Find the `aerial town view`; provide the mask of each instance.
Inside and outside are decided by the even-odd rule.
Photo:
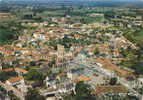
[[[0,0],[0,100],[143,100],[143,0]]]

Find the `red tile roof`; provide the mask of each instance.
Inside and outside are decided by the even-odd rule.
[[[9,72],[15,70],[12,68],[7,68],[9,69],[0,70],[0,72]]]
[[[17,77],[13,77],[7,80],[11,83],[14,83],[22,80],[24,78],[21,76]]]
[[[126,77],[130,76],[134,77],[133,73],[120,68],[117,66],[113,64],[112,63],[109,59],[103,58],[99,58],[95,60],[97,61],[97,62],[103,65],[104,68],[107,69],[115,71],[118,75],[122,77]]]
[[[17,68],[19,67],[15,68],[15,70],[21,72],[26,73],[29,72],[24,69],[22,68]]]
[[[71,80],[75,83],[76,83],[80,81],[87,81],[91,80],[89,77],[85,76],[80,76],[76,78],[77,79]]]
[[[65,73],[64,72],[59,74],[56,76],[61,77],[65,75]]]
[[[72,55],[77,55],[83,48],[84,47],[82,47],[75,49],[72,53],[74,54]]]
[[[126,91],[126,89],[124,87],[120,86],[97,86],[95,90],[96,91],[91,93],[94,95],[97,95],[100,99],[102,97],[102,93],[110,92],[111,93],[125,93]]]
[[[0,72],[6,72],[15,71],[13,70],[20,72],[27,73],[27,71],[25,69],[16,67],[17,68],[10,68],[2,70],[0,70]]]

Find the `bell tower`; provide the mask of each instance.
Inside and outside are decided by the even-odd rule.
[[[57,51],[58,49],[57,58],[57,63],[58,65],[62,65],[64,61],[64,51],[65,51],[63,46],[61,45],[57,45]]]

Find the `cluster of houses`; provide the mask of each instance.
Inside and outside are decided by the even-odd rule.
[[[95,66],[98,66],[99,69],[101,69],[102,73],[98,72],[96,69],[88,67],[82,68],[73,68],[65,72],[58,74],[53,73],[48,75],[45,80],[46,86],[46,90],[41,92],[45,96],[54,95],[56,96],[60,94],[68,93],[72,91],[76,94],[75,91],[75,87],[77,82],[82,81],[91,85],[94,90],[92,94],[102,98],[107,92],[123,94],[126,93],[126,89],[120,85],[113,86],[107,85],[109,78],[116,76],[124,80],[128,79],[132,79],[132,81],[127,81],[127,84],[131,82],[130,86],[134,88],[138,86],[142,86],[143,82],[143,78],[141,75],[137,80],[132,71],[127,71],[129,70],[122,69],[116,65],[124,59],[120,55],[119,48],[127,49],[129,46],[137,50],[137,47],[122,36],[122,32],[113,27],[113,24],[97,23],[87,25],[83,24],[84,25],[78,24],[80,23],[70,25],[66,24],[66,19],[62,18],[60,22],[56,21],[56,19],[51,19],[56,22],[60,24],[52,24],[48,27],[46,27],[48,23],[44,22],[39,24],[37,23],[27,23],[29,24],[24,23],[21,25],[29,25],[37,28],[30,32],[25,30],[23,35],[16,41],[11,45],[5,45],[0,47],[0,56],[2,57],[1,62],[15,66],[14,68],[4,69],[2,65],[0,72],[9,72],[14,70],[19,75],[16,77],[12,77],[7,80],[6,84],[16,87],[21,91],[25,92],[27,91],[23,75],[27,73],[26,68],[30,66],[31,62],[33,62],[41,68],[49,64],[54,61],[53,67],[57,66],[60,68],[68,61],[73,60],[76,58],[87,65],[85,59],[91,58],[96,63]],[[83,40],[87,41],[92,44],[86,45],[80,44],[72,42],[68,51],[62,44],[56,44],[57,41],[66,37],[70,38],[68,39]],[[113,34],[115,30],[119,34]],[[94,28],[99,28],[99,30],[95,30]],[[49,44],[52,42],[55,46]],[[104,73],[107,75],[106,77],[102,74]],[[106,39],[102,40],[103,36]],[[90,38],[95,37],[97,38]]]
[[[0,19],[5,18],[11,18],[15,16],[10,13],[0,13]]]
[[[7,80],[6,80],[5,84],[11,86],[12,87],[16,87],[17,90],[21,91],[21,93],[26,93],[27,91],[27,87],[25,83],[23,75],[27,74],[28,71],[24,70],[26,69],[15,67],[17,68],[11,68],[0,70],[0,72],[2,72],[9,73],[13,71],[17,73],[17,76],[15,77],[11,77]]]

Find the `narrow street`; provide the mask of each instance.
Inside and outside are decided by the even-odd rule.
[[[23,93],[21,92],[15,88],[9,85],[5,84],[0,81],[0,85],[8,91],[11,91],[12,90],[15,95],[19,98],[21,99],[19,100],[25,100],[24,97]]]

